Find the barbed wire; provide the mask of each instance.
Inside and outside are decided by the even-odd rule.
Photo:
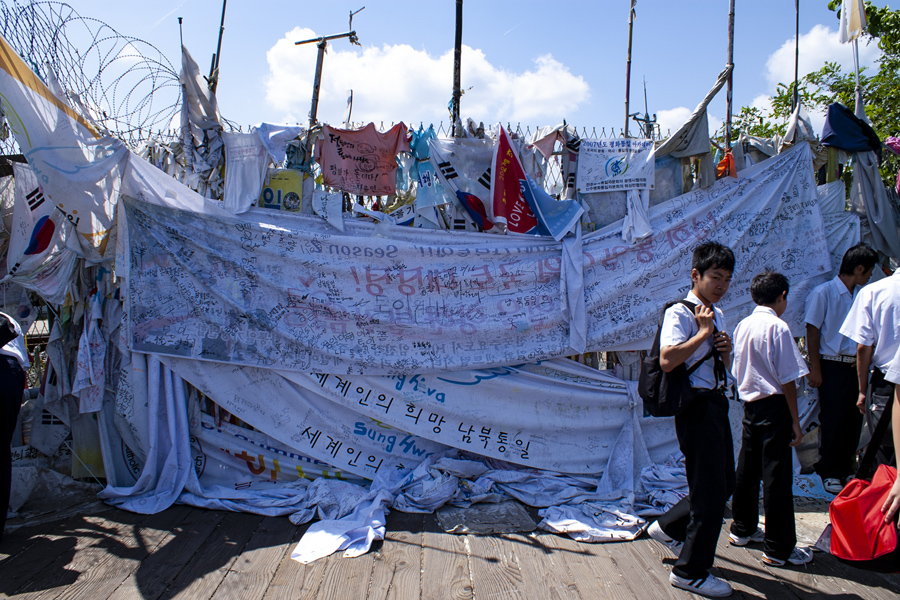
[[[163,53],[152,44],[141,39],[121,34],[99,19],[81,16],[70,4],[50,0],[27,2],[0,0],[0,32],[12,47],[52,90],[54,78],[58,82],[61,94],[68,103],[94,123],[101,132],[117,137],[134,149],[151,140],[164,143],[178,138],[179,124],[174,122],[180,110],[182,91],[177,70]],[[621,127],[576,127],[582,138],[622,137]],[[537,128],[507,123],[508,130],[527,140]],[[14,138],[0,139],[0,154],[19,153]],[[451,136],[450,123],[440,122],[434,126],[440,137]],[[242,131],[243,127],[226,120],[223,124],[226,130]]]
[[[181,88],[177,71],[161,51],[146,41],[121,34],[99,19],[80,16],[75,9],[66,3],[50,1],[24,3],[0,1],[0,32],[12,47],[51,89],[54,77],[58,82],[66,101],[95,123],[99,130],[129,142],[147,140],[153,133],[170,129],[180,107]]]

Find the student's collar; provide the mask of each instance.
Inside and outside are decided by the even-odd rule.
[[[753,312],[756,313],[768,313],[772,315],[777,317],[777,314],[773,308],[766,306],[757,305]]]
[[[692,291],[689,291],[685,299],[695,304],[699,304],[702,305],[704,304],[695,293],[691,290]]]

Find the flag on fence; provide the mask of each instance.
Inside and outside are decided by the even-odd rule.
[[[105,253],[110,236],[121,177],[128,151],[123,142],[108,136],[102,136],[86,119],[50,90],[4,39],[0,36],[0,93],[3,110],[23,154],[37,177],[44,194],[60,214],[74,226],[82,255],[90,260],[99,261]]]
[[[528,204],[540,223],[556,241],[560,240],[579,223],[579,219],[584,212],[583,207],[575,200],[558,201],[550,195],[538,184],[528,174],[521,182],[521,191]]]
[[[440,181],[446,190],[456,197],[471,219],[485,231],[491,231],[494,227],[494,222],[490,219],[483,200],[475,191],[483,194],[490,189],[486,182],[490,172],[484,170],[491,151],[481,140],[474,140],[468,145],[466,140],[457,139],[448,141],[433,138],[429,140],[430,157]]]
[[[541,226],[523,194],[522,182],[526,181],[526,175],[518,156],[517,151],[504,128],[500,125],[498,138],[491,165],[491,192],[493,220],[496,224],[504,224],[508,232],[531,234],[550,234]]]

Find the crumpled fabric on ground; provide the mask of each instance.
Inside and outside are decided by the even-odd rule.
[[[665,463],[649,465],[641,471],[640,479],[641,485],[647,493],[651,506],[658,510],[657,514],[662,514],[687,494],[688,490],[683,455],[679,452],[666,459]]]
[[[544,518],[539,525],[542,529],[555,533],[568,535],[577,541],[591,543],[633,540],[642,533],[645,521],[634,515],[618,510],[614,506],[592,503],[585,503],[578,506],[567,505],[542,509],[538,514]]]

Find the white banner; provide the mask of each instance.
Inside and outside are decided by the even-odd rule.
[[[654,146],[652,140],[625,138],[610,138],[606,139],[583,139],[579,148],[577,171],[576,177],[578,189],[581,193],[653,189],[655,178]]]
[[[611,444],[625,427],[632,429],[633,410],[643,411],[640,402],[635,403],[634,385],[566,359],[541,364],[427,375],[369,377],[303,373],[231,366],[203,361],[163,358],[164,363],[231,413],[296,452],[332,466],[335,472],[348,473],[371,479],[386,468],[412,468],[429,455],[451,447],[529,467],[569,473],[602,473],[610,457]],[[671,419],[639,419],[639,430],[632,434],[648,447],[652,460],[660,461],[677,449]]]
[[[263,433],[236,426],[227,422],[217,423],[213,417],[204,413],[200,413],[190,420],[191,434],[191,445],[195,470],[200,483],[203,487],[218,486],[242,490],[272,488],[304,478],[332,477],[364,484],[364,478],[345,473],[334,471],[328,464],[299,453],[292,448],[284,446]]]
[[[748,283],[757,272],[773,267],[791,280],[792,298],[804,298],[808,289],[829,278],[832,268],[823,221],[818,207],[808,146],[801,145],[704,190],[688,193],[654,207],[650,214],[654,235],[633,247],[621,242],[621,221],[584,237],[581,263],[563,260],[563,246],[556,241],[461,232],[427,231],[347,221],[344,235],[315,217],[252,209],[243,220],[204,206],[201,212],[175,209],[165,203],[192,206],[190,193],[173,180],[162,190],[140,189],[154,180],[130,169],[125,188],[149,203],[126,197],[122,207],[127,226],[129,316],[134,350],[171,356],[304,372],[385,375],[421,374],[526,363],[569,355],[569,323],[585,319],[586,351],[648,347],[664,303],[683,297],[690,285],[691,251],[701,241],[713,238],[734,249],[738,261],[730,291],[722,303],[730,328],[753,310]],[[803,335],[803,302],[790,302],[785,318],[797,336]],[[564,310],[578,295],[585,298],[585,315],[565,315]]]

